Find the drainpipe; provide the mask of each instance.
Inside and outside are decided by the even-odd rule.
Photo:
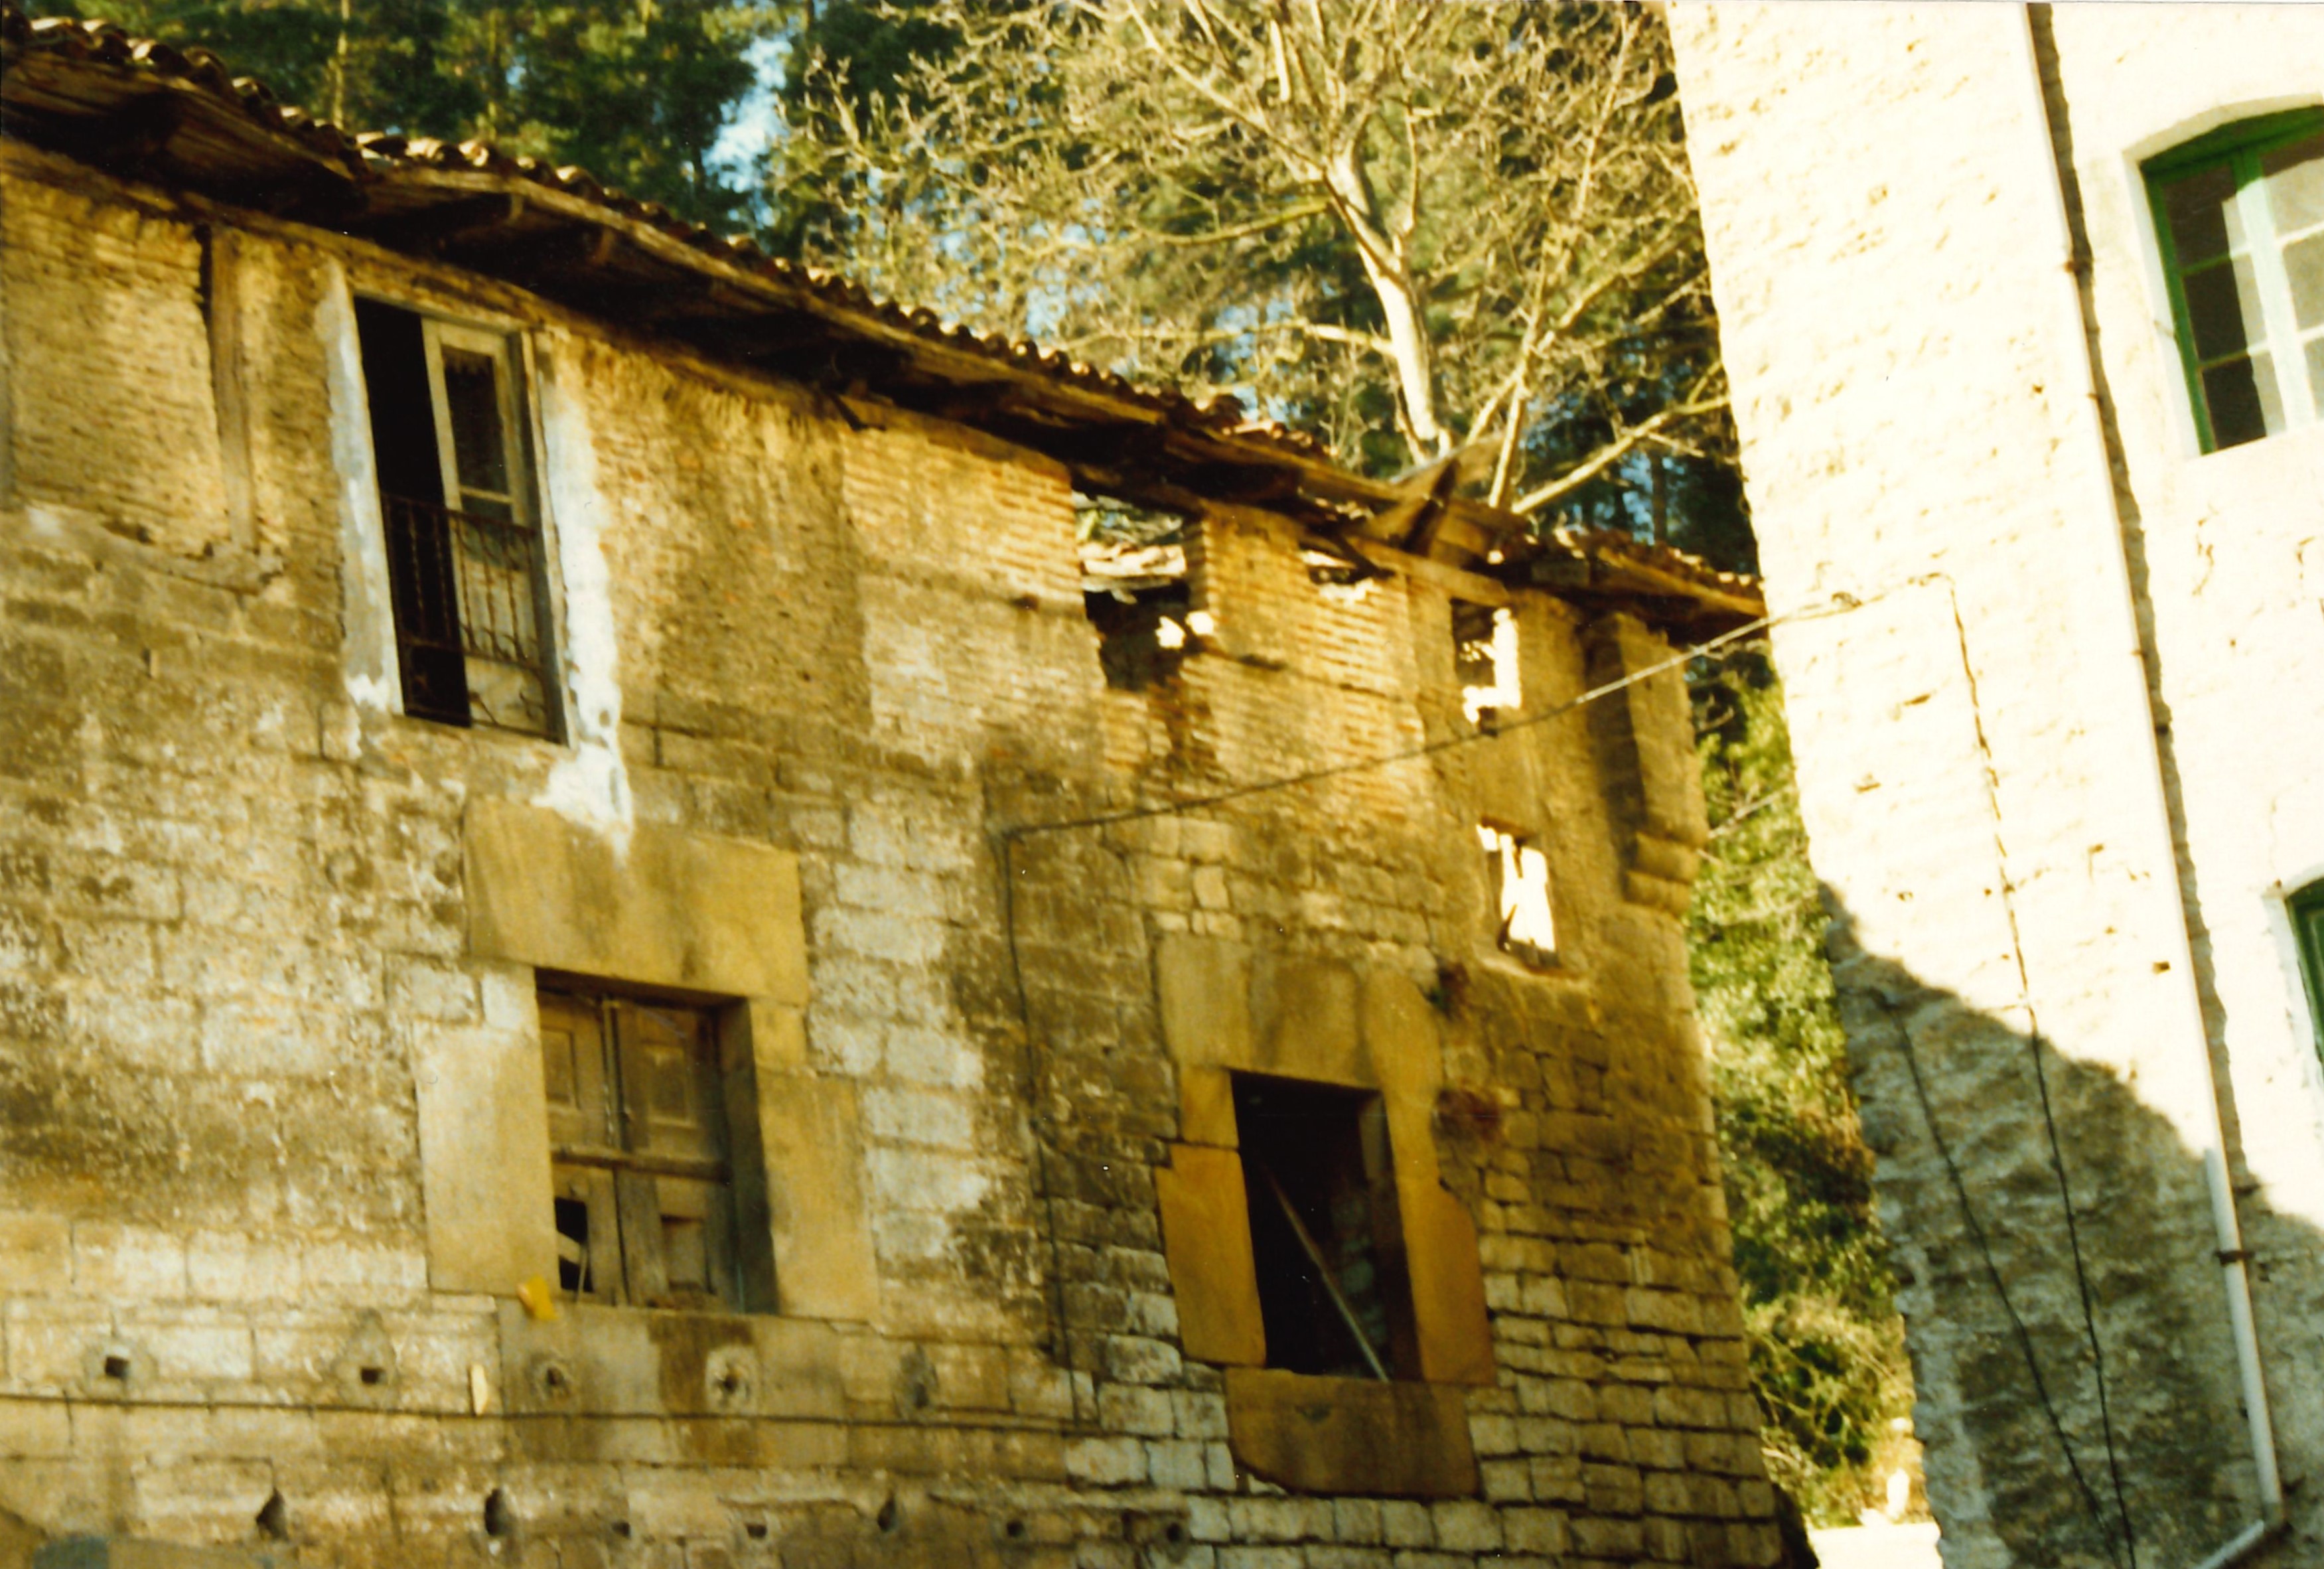
[[[2156,740],[2153,697],[2098,399],[2059,152],[2051,126],[2049,96],[2042,78],[2034,5],[2027,5],[2019,40],[2040,154],[2052,171],[2046,209],[2057,261],[2055,277],[2061,328],[2069,349],[2061,357],[2070,409],[2080,411],[2091,451],[2089,516],[2107,536],[2090,557],[2107,580],[2121,654],[2120,678],[2135,684],[2138,704],[2147,718],[2144,765],[2133,770],[2151,830],[2169,854],[2178,900],[2174,984],[2184,1038],[2200,1063],[2203,1094],[2197,1108],[2197,1130],[2264,1516],[2200,1563],[2196,1569],[2226,1569],[2245,1560],[2283,1528],[2284,1500],[2255,1328],[2244,1247],[2226,1155],[2218,1095],[2196,976],[2184,889],[2178,880],[2176,839],[2163,786],[2163,758]]]

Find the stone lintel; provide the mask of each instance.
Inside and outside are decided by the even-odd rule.
[[[546,809],[480,798],[467,808],[465,828],[469,947],[473,955],[630,983],[807,1005],[808,986],[796,855],[763,844],[649,825],[632,827],[626,846]]]

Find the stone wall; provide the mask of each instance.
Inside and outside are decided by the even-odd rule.
[[[1204,808],[1051,832],[1054,826],[1450,737],[1462,725],[1449,618],[1453,596],[1514,609],[1528,708],[1579,693],[1587,669],[1663,657],[1655,632],[1421,561],[1354,588],[1319,587],[1280,519],[1224,509],[1201,521],[1198,594],[1218,630],[1172,683],[1109,690],[1082,603],[1066,475],[973,432],[690,359],[447,269],[136,188],[0,143],[0,1505],[42,1536],[204,1544],[301,1564],[1222,1565],[1222,1569],[1775,1561],[1680,929],[1664,891],[1683,844],[1642,851],[1638,824],[1700,841],[1685,706],[1673,677],[1637,687],[1601,735],[1580,714],[1474,746]],[[1474,1455],[1473,1496],[1436,1500],[1284,1492],[1242,1463],[1221,1368],[1187,1355],[1157,1212],[1157,1175],[1187,1137],[1156,965],[1173,939],[1387,987],[1425,1082],[1460,1095],[1412,1100],[1397,1137],[1439,1175],[1450,1235],[1474,1229],[1478,1380],[1438,1384]],[[527,1199],[541,1160],[536,969],[724,997],[758,1099],[779,1314],[522,1307],[513,1294],[552,1241]],[[445,728],[399,715],[350,301],[359,292],[526,335],[552,543],[569,740]],[[1477,821],[1536,835],[1553,863],[1560,964],[1531,970],[1495,946]]]
[[[2316,1366],[2324,1295],[2324,1082],[2282,904],[2324,861],[2311,683],[2324,663],[2315,576],[2317,427],[2212,456],[2198,456],[2138,161],[2240,116],[2315,101],[2324,25],[2293,11],[2082,6],[2017,7],[1770,7],[1675,10],[1681,78],[1763,562],[1786,690],[1813,854],[1835,912],[1833,950],[1917,1379],[1917,1424],[1949,1566],[2128,1563],[2126,1518],[2141,1562],[2200,1561],[2260,1513],[2200,1157],[2212,1084],[2222,1100],[2282,1466],[2294,1484],[2324,1458]],[[2324,1555],[2324,1518],[2310,1486],[2275,1562]],[[2070,233],[2093,258],[2077,300],[2065,263]]]

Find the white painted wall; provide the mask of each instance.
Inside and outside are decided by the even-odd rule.
[[[2054,1043],[2075,1084],[2108,1087],[2192,1149],[2200,1140],[2203,1059],[2180,1004],[2178,858],[2141,803],[2148,715],[2103,551],[2120,549],[2088,404],[2071,395],[2081,340],[2060,306],[2061,259],[2047,217],[2056,178],[2015,5],[1674,6],[1682,88],[1771,610],[1798,615],[1852,595],[1863,608],[1777,629],[1814,857],[1863,955],[1853,1028],[1887,1217],[1914,1283],[1904,1291],[1947,1564],[2029,1563],[2013,1455],[1993,1437],[1990,1290],[1978,1281],[1911,1083],[1881,1042],[1917,1039],[1951,1144],[2041,1335],[2076,1440],[2096,1454],[2097,1414],[2076,1398],[2078,1321],[2035,1113],[1993,1075],[2028,1029]],[[2215,1075],[2223,1086],[2287,1473],[2324,1460],[2324,1079],[2282,914],[2282,897],[2324,864],[2324,425],[2212,456],[2198,455],[2137,161],[2244,115],[2324,100],[2324,12],[2297,7],[2068,5],[2052,20],[2089,236],[2103,375],[2115,405],[2183,817]],[[2095,1261],[2117,1417],[2154,1463],[2133,1518],[2199,1485],[2168,1473],[2175,1403],[2186,1456],[2217,1438],[2218,1499],[2181,1511],[2172,1527],[2200,1558],[2249,1491],[2217,1274],[2200,1214]],[[2099,1148],[2098,1112],[2068,1094],[2065,1140],[2090,1223],[2201,1205],[2200,1187],[2163,1158],[2146,1193],[2117,1194],[2107,1174],[2144,1158]],[[1911,978],[1901,1024],[1880,1015],[1899,973]],[[2290,1554],[2322,1552],[2312,1502]],[[2168,1399],[2151,1391],[2174,1358],[2183,1387]],[[2165,1345],[2153,1324],[2187,1315]]]

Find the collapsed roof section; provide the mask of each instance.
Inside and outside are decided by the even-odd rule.
[[[1628,607],[1680,638],[1715,633],[1764,614],[1757,582],[1612,532],[1532,534],[1520,516],[1442,493],[1433,475],[1400,484],[1351,473],[1310,436],[1250,416],[1231,396],[1199,403],[1022,342],[973,333],[927,311],[877,299],[845,278],[768,255],[746,237],[723,235],[601,185],[582,170],[508,156],[485,144],[348,133],[279,101],[261,82],[234,78],[213,53],[133,38],[111,23],[31,19],[10,0],[0,0],[0,132],[117,176],[367,240],[397,254],[444,262],[521,288],[580,312],[669,339],[701,355],[968,425],[1060,461],[1082,489],[1191,512],[1208,503],[1253,506],[1290,517],[1340,553],[1392,567],[1391,551],[1546,587],[1582,605]]]

